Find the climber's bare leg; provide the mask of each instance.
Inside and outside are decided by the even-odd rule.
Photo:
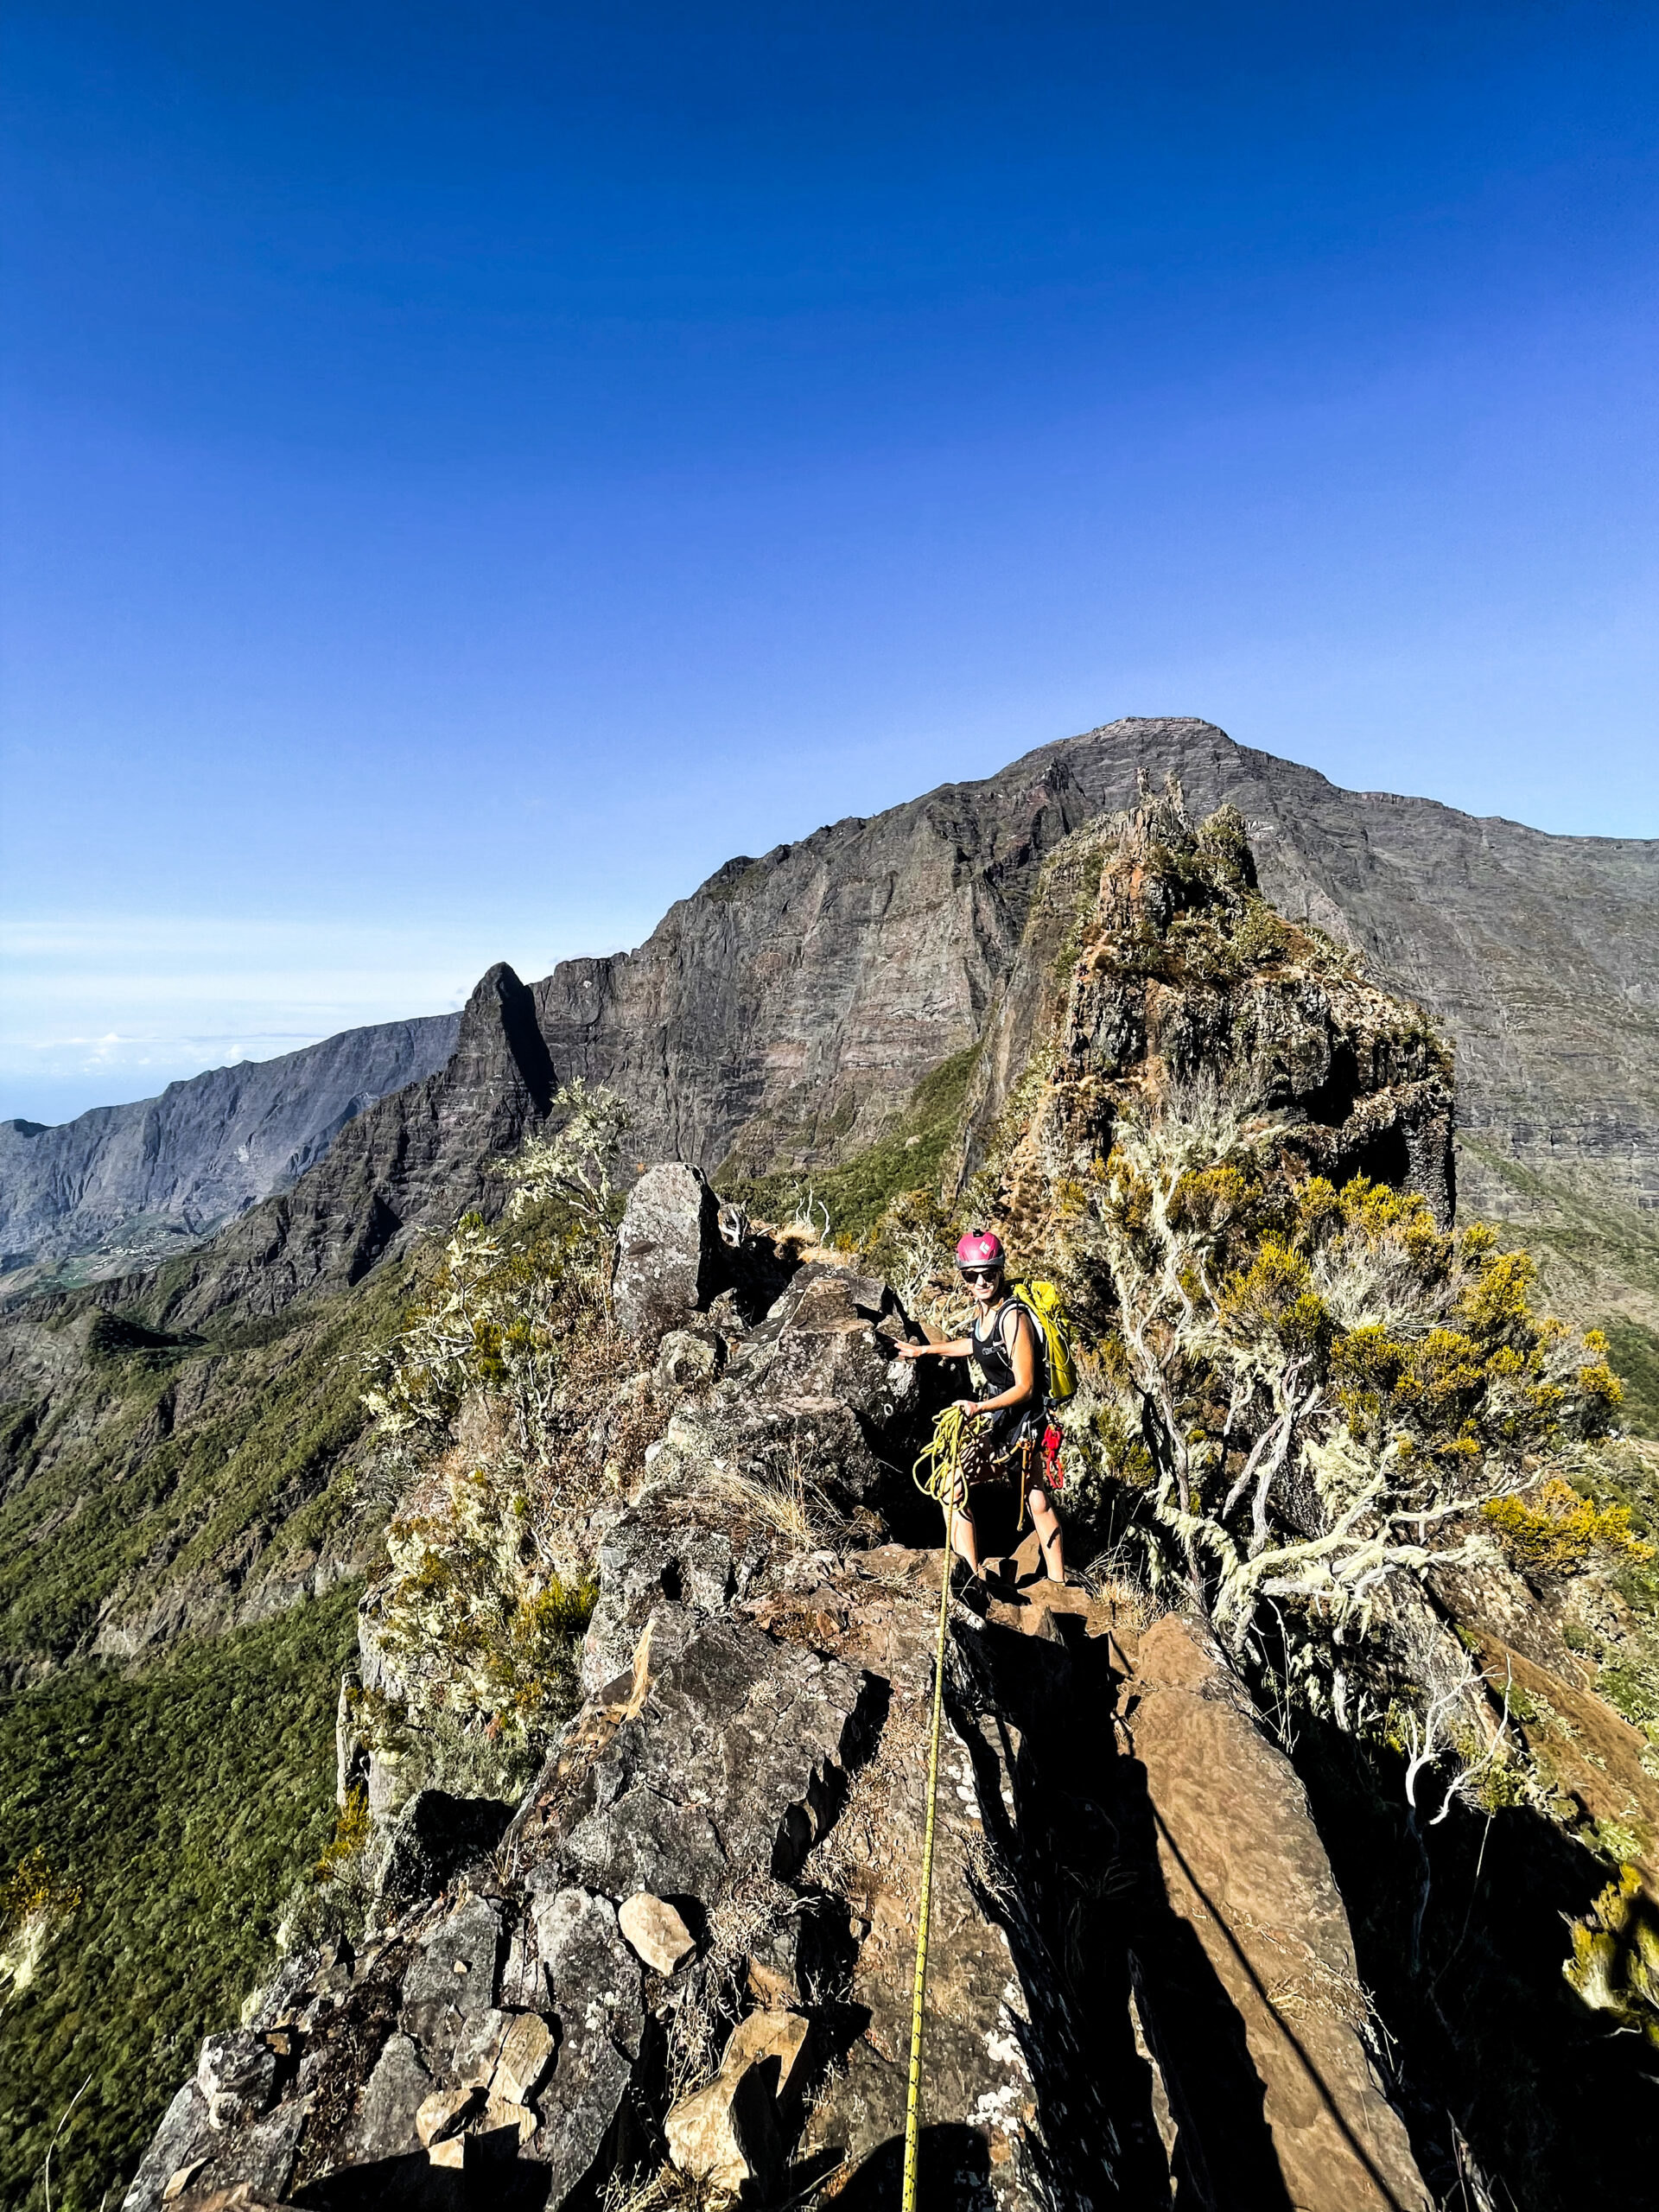
[[[964,1484],[958,1490],[953,1501],[950,1516],[950,1539],[955,1549],[967,1562],[973,1576],[978,1576],[981,1573],[976,1524]]]
[[[1028,1493],[1028,1505],[1042,1549],[1046,1573],[1050,1580],[1064,1586],[1065,1580],[1061,1524],[1046,1492],[1033,1486]]]

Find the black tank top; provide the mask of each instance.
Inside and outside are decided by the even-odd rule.
[[[1032,1325],[1018,1300],[1006,1299],[988,1318],[988,1324],[983,1333],[977,1318],[970,1332],[974,1355],[987,1382],[983,1395],[993,1398],[1015,1387],[1016,1376],[1010,1346],[1022,1322],[1017,1318],[1012,1328],[1007,1325],[1010,1307],[1016,1317],[1023,1317],[1023,1325]],[[1035,1421],[1042,1408],[1041,1368],[1036,1358],[1036,1346],[1033,1344],[1033,1397],[1024,1405],[1001,1409],[993,1416],[994,1433],[1000,1440],[1014,1437]]]
[[[990,1313],[988,1329],[983,1332],[976,1318],[970,1331],[975,1357],[986,1379],[986,1396],[999,1395],[1014,1386],[1015,1374],[1009,1344],[1012,1332],[1006,1330],[1010,1306],[1017,1315],[1020,1310],[1017,1301],[1007,1299]]]

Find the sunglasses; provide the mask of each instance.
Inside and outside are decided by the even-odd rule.
[[[995,1268],[964,1268],[961,1270],[963,1280],[967,1283],[997,1281],[1001,1278],[1001,1269]]]

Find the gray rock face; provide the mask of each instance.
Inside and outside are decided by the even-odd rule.
[[[665,1529],[660,1517],[631,1512],[619,1519],[601,1544],[598,1560],[601,1594],[585,1637],[582,1669],[583,1687],[595,1691],[627,1670],[645,1623],[665,1604],[683,1605],[708,1616],[722,1611],[734,1592],[734,1561],[729,1537],[689,1519]]]
[[[887,1286],[816,1262],[799,1270],[762,1323],[734,1343],[727,1371],[706,1396],[677,1408],[652,1466],[653,1488],[665,1493],[693,1483],[710,1466],[736,1479],[790,1489],[804,1484],[844,1506],[875,1498],[897,1464],[909,1465],[914,1451],[904,1440],[920,1406],[922,1382],[917,1367],[893,1356],[907,1326]],[[637,1631],[644,1618],[635,1604],[628,1615]]]
[[[471,2019],[483,2014],[494,2005],[502,1933],[499,1916],[486,1898],[474,1897],[461,1906],[429,1936],[404,1977],[399,2028],[445,2063],[452,2059]]]
[[[0,1252],[6,1268],[98,1252],[117,1260],[181,1249],[252,1205],[289,1187],[325,1154],[344,1124],[385,1096],[430,1075],[448,1061],[461,1017],[445,1014],[348,1031],[270,1061],[242,1063],[172,1084],[157,1098],[93,1109],[61,1126],[0,1120]]]
[[[638,1717],[621,1726],[595,1773],[600,1807],[573,1830],[568,1846],[570,1859],[588,1885],[623,1901],[638,1891],[711,1902],[732,1872],[753,1869],[789,1879],[828,1819],[841,1770],[857,1740],[862,1685],[857,1675],[804,1652],[782,1680],[771,1639],[741,1622],[709,1622],[664,1670]]]
[[[207,2158],[217,2146],[209,2122],[207,2103],[194,2077],[176,2092],[156,2133],[146,2150],[123,2202],[123,2212],[155,2212],[173,2175]]]
[[[258,2116],[268,2108],[274,2097],[277,2069],[275,2054],[262,2037],[247,2029],[210,2036],[204,2044],[198,2064],[197,2082],[207,2104],[210,2126],[219,2130]]]
[[[712,1298],[724,1281],[717,1201],[702,1171],[676,1161],[647,1168],[631,1192],[620,1229],[613,1295],[618,1322],[626,1333],[654,1342]]]
[[[580,1889],[569,1889],[537,1908],[537,1923],[549,1983],[563,2034],[554,2070],[540,2097],[543,2115],[526,2156],[550,2170],[548,2202],[561,2205],[598,2164],[630,2087],[641,2049],[644,2028],[639,1967],[620,1935],[613,1905]]]
[[[556,1085],[576,1075],[617,1088],[634,1109],[643,1153],[741,1173],[835,1161],[881,1133],[921,1076],[976,1040],[1016,955],[1041,863],[1065,836],[1102,812],[1134,804],[1141,773],[1179,775],[1195,818],[1229,801],[1246,817],[1265,892],[1278,906],[1357,948],[1379,981],[1421,1002],[1456,1045],[1467,1194],[1512,1214],[1527,1204],[1501,1181],[1506,1160],[1563,1186],[1577,1178],[1633,1220],[1659,1192],[1659,841],[1561,838],[1415,799],[1342,791],[1310,770],[1242,747],[1200,721],[1132,719],[1039,750],[982,783],[948,786],[870,820],[850,819],[756,859],[729,861],[632,954],[567,963],[529,991],[505,968],[484,979],[464,1015],[454,1057],[441,1072],[359,1114],[296,1186],[225,1230],[175,1309],[187,1322],[237,1301],[271,1312],[301,1291],[349,1283],[415,1226],[448,1223],[462,1205],[500,1199],[480,1166],[537,1122]]]
[[[387,2039],[363,2088],[349,2138],[350,2163],[367,2164],[406,2154],[416,2145],[416,2115],[434,2086],[413,2038],[398,2032]]]

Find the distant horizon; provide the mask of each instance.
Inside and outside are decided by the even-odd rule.
[[[477,984],[502,959],[528,984],[538,982],[567,960],[614,958],[637,953],[674,904],[694,894],[705,883],[735,859],[764,857],[764,852],[795,843],[813,832],[804,829],[788,837],[775,838],[761,855],[728,854],[688,889],[668,893],[656,918],[636,939],[596,950],[588,946],[562,953],[546,967],[524,964],[499,953],[481,964],[452,1004],[383,1013],[310,1033],[303,1031],[285,1037],[262,1032],[252,1042],[276,1046],[275,1050],[242,1050],[226,1059],[205,1059],[181,1072],[167,1076],[149,1090],[117,1099],[100,1095],[53,1117],[7,1106],[0,1108],[0,1122],[27,1121],[44,1128],[60,1127],[92,1112],[148,1103],[175,1085],[239,1066],[262,1065],[306,1052],[346,1033],[416,1020],[457,1017]],[[1255,752],[1308,770],[1333,787],[1357,797],[1402,798],[1444,807],[1446,804],[1420,792],[1342,785],[1307,762],[1262,746],[1247,746],[1205,716],[1119,715],[1065,738],[1045,741],[1016,754],[980,777],[949,777],[926,789],[892,803],[902,807],[954,785],[982,782],[1018,766],[1021,761],[1057,744],[1073,742],[1125,720],[1193,720],[1219,730],[1243,750]],[[1659,839],[1554,831],[1503,814],[1470,815],[1466,809],[1446,808],[1474,822],[1498,823],[1541,836],[1570,837],[1582,842],[1659,843]],[[890,807],[868,814],[851,810],[813,828],[837,826],[842,820],[870,820]],[[77,1096],[85,1089],[86,1078],[67,1080],[62,1084],[65,1095]],[[0,1097],[16,1095],[19,1085],[0,1077]],[[229,1038],[202,1039],[194,1041],[225,1043]]]
[[[1147,700],[1201,701],[1240,744],[1304,762],[1344,788],[1408,794],[1568,835],[1659,836],[1659,14],[1605,0],[1519,10],[1494,0],[1233,8],[1209,0],[767,6],[426,5],[16,0],[0,21],[0,475],[1,1104],[44,1123],[199,1072],[205,1059],[454,1006],[493,956],[537,973],[592,945],[638,944],[671,898],[786,824],[884,808]]]

